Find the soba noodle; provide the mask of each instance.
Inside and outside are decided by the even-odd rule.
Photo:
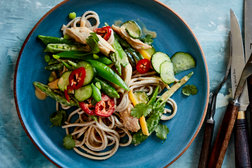
[[[116,106],[115,110],[116,112],[109,117],[106,118],[102,117],[97,117],[97,120],[88,115],[80,108],[75,110],[70,113],[65,123],[62,127],[66,130],[66,134],[71,135],[75,141],[74,151],[80,155],[86,157],[90,159],[99,160],[104,160],[110,157],[118,150],[119,146],[127,146],[131,144],[132,138],[130,133],[123,125],[119,118],[121,112],[127,109],[131,110],[132,106],[128,95],[128,91],[118,88],[117,92],[121,94],[121,100],[114,99]],[[141,91],[145,92],[148,96],[152,95],[153,91],[156,86],[160,86],[160,92],[165,88],[169,89],[169,86],[162,81],[160,77],[155,76],[156,72],[150,72],[143,74],[137,74],[136,72],[132,72],[132,68],[130,64],[123,68],[123,78],[125,82],[129,87],[133,91]],[[81,17],[77,17],[69,22],[67,25],[63,25],[62,28],[63,34],[65,34],[67,28],[80,26],[81,27],[85,26],[86,27],[93,31],[99,26],[100,22],[99,17],[97,13],[93,11],[87,11]],[[171,119],[175,115],[177,110],[177,106],[175,100],[170,99],[166,102],[169,103],[173,109],[172,115],[168,116],[164,114],[161,119],[166,120]],[[70,110],[70,107],[62,105],[63,104],[56,103],[56,110],[63,109]],[[111,45],[114,41],[114,37],[113,33],[108,41]],[[164,113],[171,112],[169,109],[165,109]],[[127,141],[122,144],[122,140]]]

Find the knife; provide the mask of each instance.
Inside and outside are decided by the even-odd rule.
[[[242,93],[244,85],[247,79],[252,73],[252,56],[250,56],[250,57],[244,68],[238,69],[236,70],[235,68],[231,66],[231,76],[237,76],[237,78],[232,78],[235,79],[239,79],[239,81],[237,87],[232,81],[232,92],[234,92],[233,97],[233,101],[229,102],[228,106],[225,113],[215,141],[214,144],[210,157],[208,165],[209,168],[220,168],[222,164],[228,145],[238,112],[240,104],[239,103],[239,99]],[[244,63],[244,60],[242,61],[235,56],[239,55],[243,55],[243,46],[241,34],[239,27],[239,25],[237,21],[233,11],[231,10],[230,9],[231,25],[231,45],[232,49],[231,52],[233,58],[234,56],[234,60],[232,57],[232,64],[239,63]],[[232,40],[235,39],[237,40]]]
[[[249,55],[252,53],[252,17],[252,0],[245,0],[244,3],[244,40],[245,52],[245,56],[248,60]],[[249,138],[250,142],[252,141],[252,103],[250,105],[250,109],[247,111],[249,112],[247,116],[248,121],[249,125],[248,123]],[[250,92],[249,96],[250,98],[250,102],[252,102],[252,78],[251,76],[248,81],[250,81],[248,85],[248,87]],[[250,144],[250,158],[252,161],[252,153],[251,155],[252,149],[252,144]]]
[[[207,168],[207,165],[209,157],[211,146],[214,129],[215,122],[214,118],[216,107],[216,103],[218,94],[224,83],[225,83],[229,76],[230,72],[232,58],[231,55],[231,51],[229,54],[228,64],[226,68],[226,72],[224,77],[217,87],[214,89],[213,93],[210,98],[210,102],[208,108],[207,115],[208,113],[207,119],[205,122],[205,128],[204,132],[202,145],[199,162],[198,164],[198,168]],[[229,36],[229,42],[230,40],[230,34]]]
[[[236,167],[240,168],[241,167],[251,167],[250,155],[248,139],[247,125],[246,121],[245,112],[249,104],[249,99],[248,94],[247,83],[245,83],[244,89],[242,94],[239,100],[240,104],[240,106],[235,126],[235,159]],[[237,56],[240,60],[244,60],[244,63],[239,65],[235,63],[234,68],[237,69],[242,69],[242,68],[247,60],[251,52],[249,47],[250,43],[249,39],[251,30],[248,30],[248,24],[252,24],[248,21],[248,12],[250,12],[248,8],[249,6],[251,9],[252,5],[251,0],[248,1],[246,0],[244,2],[244,20],[245,24],[244,31],[244,36],[245,42],[244,40],[245,52],[245,59],[243,55],[237,55]],[[236,82],[238,78],[234,78],[238,76],[232,76],[233,79],[232,82]],[[234,84],[237,85],[237,83]]]

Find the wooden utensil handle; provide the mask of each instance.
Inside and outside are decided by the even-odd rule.
[[[246,121],[245,116],[245,112],[243,111],[239,111],[238,114],[237,121],[236,119],[235,140],[235,151],[236,167],[239,168],[251,168],[250,156],[248,140],[248,135]]]
[[[203,140],[201,151],[199,163],[198,168],[207,168],[207,164],[210,152],[210,145],[211,147],[212,138],[214,127],[214,122],[215,124],[214,120],[212,120],[208,119],[205,125],[204,135]]]
[[[230,102],[226,110],[225,114],[220,127],[211,153],[208,165],[209,168],[221,168],[222,163],[227,149],[231,134],[234,126],[238,111],[239,105],[239,104],[235,102]]]

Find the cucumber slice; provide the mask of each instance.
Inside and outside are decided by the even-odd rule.
[[[82,62],[78,62],[77,67],[77,68],[82,67],[84,67],[86,71],[86,75],[84,80],[84,84],[82,85],[86,85],[89,84],[92,80],[94,76],[94,71],[93,67],[89,63],[85,61],[80,61]]]
[[[178,52],[176,53],[172,56],[171,60],[174,66],[174,70],[175,74],[180,72],[186,70],[193,68],[196,66],[195,60],[194,59],[190,54],[182,52]]]
[[[174,72],[173,67],[173,63],[169,61],[166,61],[162,63],[160,67],[161,72],[160,75],[161,79],[166,83],[169,84],[174,82],[175,80]]]
[[[171,61],[168,55],[164,53],[160,52],[157,52],[152,56],[151,61],[153,67],[156,72],[160,73],[160,65],[164,62],[166,61],[171,62]]]
[[[58,82],[58,86],[61,91],[64,91],[67,87],[69,84],[69,77],[71,73],[71,71],[66,71],[68,72],[64,72],[60,78]]]
[[[125,21],[127,22],[123,23],[121,27],[124,28],[125,28],[126,31],[130,37],[137,39],[141,37],[141,29],[138,24],[134,21]]]
[[[149,99],[148,95],[144,92],[142,91],[137,91],[133,93],[138,103],[146,103],[144,104],[148,103]]]
[[[86,100],[92,96],[92,89],[91,85],[88,85],[84,86],[76,90],[75,89],[74,96],[77,100],[81,102]]]

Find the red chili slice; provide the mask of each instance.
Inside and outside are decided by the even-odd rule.
[[[109,98],[107,95],[103,95],[102,98],[102,100],[97,103],[96,102],[95,109],[95,113],[97,116],[108,117],[112,115],[115,110],[115,105],[114,100]]]
[[[150,68],[150,64],[151,64],[149,60],[147,59],[143,59],[139,60],[136,66],[137,71],[140,73],[144,73],[148,72]]]
[[[85,68],[83,67],[79,67],[81,68],[78,68],[71,72],[70,76],[69,77],[69,83],[71,84],[69,84],[71,89],[77,89],[83,86],[84,81],[86,74]]]
[[[92,103],[87,104],[89,103],[79,102],[79,105],[82,110],[86,113],[90,115],[94,115],[94,110],[95,112],[94,108],[94,105],[90,104]]]
[[[70,102],[70,96],[68,95],[68,91],[70,91],[72,89],[68,86],[70,85],[68,85],[66,90],[64,90],[64,94],[67,101]]]
[[[107,41],[110,37],[112,32],[112,28],[110,26],[106,26],[104,27],[95,29],[95,32],[101,36]]]

